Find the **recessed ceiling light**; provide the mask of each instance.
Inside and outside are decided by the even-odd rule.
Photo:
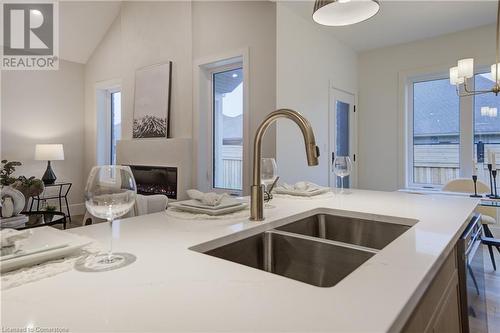
[[[232,75],[233,78],[237,78],[238,76],[238,74],[234,73]]]

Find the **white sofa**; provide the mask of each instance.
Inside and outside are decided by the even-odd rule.
[[[157,195],[137,195],[136,201],[133,207],[130,212],[121,218],[124,218],[149,214],[155,213],[163,211],[167,208],[168,198],[164,195],[159,194]],[[98,218],[92,215],[87,211],[86,212],[84,218],[81,225],[88,225],[96,223],[105,221],[104,219]]]

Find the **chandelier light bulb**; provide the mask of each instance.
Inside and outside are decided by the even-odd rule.
[[[495,64],[491,65],[491,75],[493,80],[497,80],[496,83],[500,83],[500,62],[499,64]]]
[[[458,85],[459,84],[458,72],[458,67],[451,67],[449,71],[450,80],[450,84],[454,85]]]

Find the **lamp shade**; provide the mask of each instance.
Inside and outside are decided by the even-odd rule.
[[[489,107],[485,106],[484,106],[480,108],[480,112],[481,116],[489,116]]]
[[[466,59],[462,59],[458,61],[458,77],[468,78],[472,78],[474,74],[474,59],[472,58],[468,58]]]
[[[377,14],[380,8],[378,0],[316,0],[315,3],[313,13],[313,20],[320,24],[328,26],[345,26],[361,22],[366,20]]]
[[[491,65],[491,72],[492,80],[496,81],[498,77],[498,81],[500,81],[500,62],[499,64],[495,64]],[[499,83],[500,83],[500,82],[496,82]]]
[[[53,161],[54,160],[64,160],[64,154],[63,145],[61,144],[37,144],[35,148],[35,160]]]
[[[459,77],[458,72],[459,74],[459,70],[458,67],[452,67],[449,72],[450,78],[450,83],[453,85],[457,85],[462,84],[464,83],[464,79],[463,77]]]
[[[497,108],[490,108],[490,117],[496,117],[498,116],[498,112]]]

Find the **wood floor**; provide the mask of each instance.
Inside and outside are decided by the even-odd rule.
[[[483,250],[484,252],[485,278],[485,282],[487,293],[487,298],[488,324],[490,333],[500,332],[500,254],[495,250],[495,257],[497,265],[497,271],[494,271],[491,262],[487,248],[485,246]],[[67,224],[67,228],[73,228],[82,226],[83,215],[79,215],[75,216],[72,216],[72,222]]]

